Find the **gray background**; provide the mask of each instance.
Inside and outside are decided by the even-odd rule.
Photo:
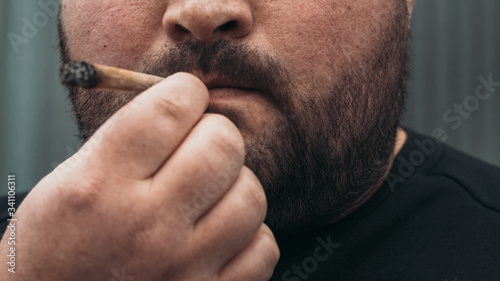
[[[434,128],[442,128],[449,136],[447,143],[500,167],[500,111],[500,87],[486,100],[480,102],[479,107],[455,130],[443,118],[443,114],[455,104],[461,104],[474,92],[479,83],[478,77],[493,74],[493,81],[500,81],[500,30],[499,26],[500,0],[417,0],[413,18],[413,77],[409,92],[408,108],[404,125],[429,135]],[[56,18],[48,13],[34,0],[0,0],[0,174],[7,182],[7,173],[16,173],[18,190],[29,190],[56,165],[78,150],[79,142],[75,137],[76,131],[66,95],[58,80],[59,63],[57,49]],[[33,23],[40,25],[15,51],[7,35],[14,33],[22,36],[23,18]],[[0,184],[2,194],[6,192],[6,184]],[[56,0],[41,0],[47,3]]]

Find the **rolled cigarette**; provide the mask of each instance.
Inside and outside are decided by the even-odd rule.
[[[92,64],[85,62],[70,62],[65,64],[61,67],[60,76],[61,82],[68,87],[78,87],[87,88],[130,91],[143,91],[158,83],[165,78],[161,77],[114,67],[97,64]]]

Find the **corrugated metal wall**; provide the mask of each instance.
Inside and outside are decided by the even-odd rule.
[[[441,128],[449,135],[448,144],[500,166],[500,87],[496,87],[490,97],[481,100],[474,98],[476,89],[480,84],[479,76],[486,78],[491,74],[494,81],[500,82],[500,0],[416,0],[416,4],[412,27],[413,37],[413,78],[409,93],[409,101],[405,124],[421,132],[429,134],[436,128]],[[488,92],[484,88],[479,91],[480,96]],[[459,106],[464,106],[461,113]]]
[[[447,143],[500,166],[500,86],[486,99],[478,104],[476,109],[472,96],[479,84],[478,76],[487,77],[491,74],[494,81],[500,81],[500,25],[498,19],[500,15],[500,0],[416,0],[413,22],[413,78],[409,93],[408,111],[406,116],[405,125],[424,133],[430,134],[434,128],[442,128],[449,136]],[[75,130],[64,90],[59,84],[57,76],[58,67],[57,42],[55,19],[49,7],[42,6],[38,3],[55,3],[57,0],[1,0],[0,5],[0,162],[0,176],[5,177],[9,172],[17,173],[18,189],[27,190],[33,187],[42,177],[53,169],[53,165],[62,161],[69,155],[78,149],[78,141],[74,138]],[[453,112],[454,106],[466,103],[464,108],[473,109],[456,129],[451,128],[458,121],[446,122],[442,115],[452,109],[451,117],[461,116]],[[27,32],[23,42],[13,47],[8,34],[23,35],[23,31]],[[35,30],[23,30],[27,20],[35,25]]]
[[[1,179],[7,178],[7,173],[16,173],[18,190],[29,190],[45,175],[53,170],[52,163],[63,161],[68,154],[67,150],[77,150],[78,142],[74,136],[75,132],[72,118],[65,93],[58,80],[58,62],[56,20],[51,6],[40,5],[40,3],[57,4],[58,0],[0,0],[0,157],[0,171]],[[2,193],[6,192],[7,185],[2,182],[0,189]]]

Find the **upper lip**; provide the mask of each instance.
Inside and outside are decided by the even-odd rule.
[[[248,90],[259,90],[249,83],[245,83],[240,81],[236,81],[218,76],[213,75],[209,75],[207,76],[198,76],[200,79],[206,86],[210,91],[210,89],[219,88],[232,88]]]

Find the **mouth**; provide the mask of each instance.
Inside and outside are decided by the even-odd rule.
[[[259,95],[264,92],[252,86],[251,84],[222,78],[223,77],[209,76],[208,77],[202,76],[198,76],[207,87],[209,91],[210,95],[210,102],[213,103],[215,102],[220,103],[220,102],[238,99],[252,95]]]

